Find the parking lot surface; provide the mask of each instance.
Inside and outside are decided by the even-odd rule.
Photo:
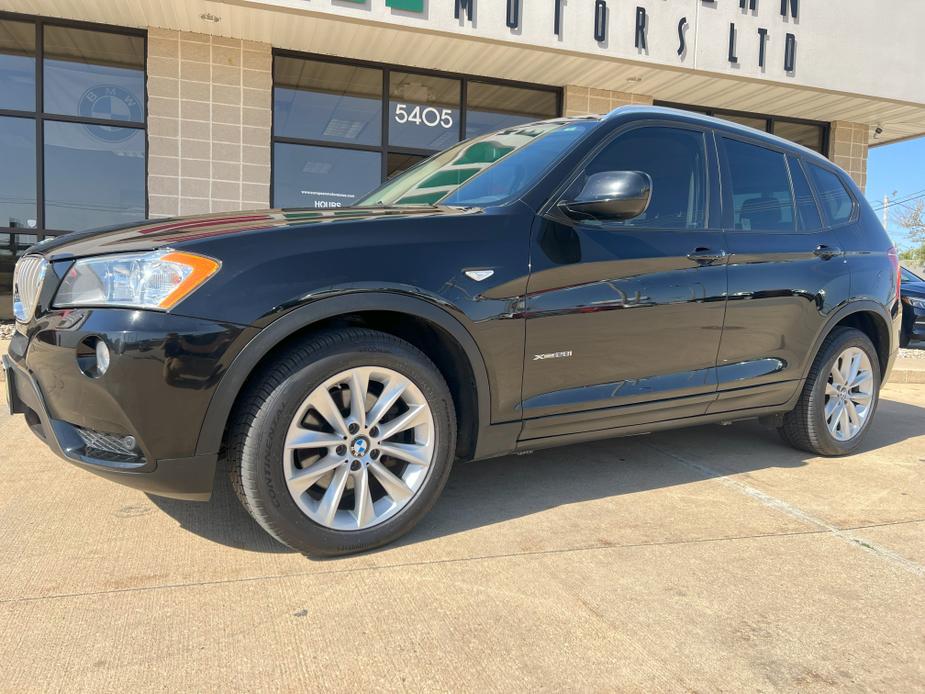
[[[757,423],[714,426],[589,444],[458,466],[436,508],[409,537],[378,552],[319,562],[288,551],[264,534],[238,505],[222,475],[211,503],[197,504],[161,499],[106,482],[53,457],[28,431],[23,420],[0,414],[0,689],[7,691],[345,691],[401,691],[828,690],[905,692],[925,690],[925,384],[888,387],[862,453],[841,459],[817,459],[787,448]]]

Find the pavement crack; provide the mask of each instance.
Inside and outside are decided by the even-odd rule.
[[[853,529],[841,529],[785,501],[697,461],[647,441],[645,444],[655,451],[700,474],[707,479],[713,479],[733,489],[754,499],[763,505],[781,512],[842,540],[882,558],[919,577],[925,577],[925,567],[883,546],[866,539],[856,534]],[[858,527],[877,527],[874,525]]]

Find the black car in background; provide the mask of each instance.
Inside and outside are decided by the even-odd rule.
[[[912,341],[925,340],[925,280],[915,274],[906,268],[901,269],[901,297],[903,313],[902,324],[900,336],[900,346],[907,347]]]
[[[209,498],[218,459],[225,460],[242,503],[268,532],[293,548],[322,556],[379,546],[407,532],[433,506],[455,461],[685,426],[760,417],[792,445],[813,454],[836,456],[855,451],[869,428],[896,353],[901,319],[896,250],[851,178],[821,156],[781,139],[723,121],[670,109],[629,107],[607,115],[520,125],[458,144],[386,183],[353,208],[277,210],[159,221],[43,241],[17,264],[14,295],[18,330],[5,361],[11,406],[56,453],[88,470],[155,494],[194,499]]]

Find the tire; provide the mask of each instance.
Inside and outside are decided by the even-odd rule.
[[[233,486],[247,512],[274,538],[297,551],[316,557],[342,555],[375,548],[390,542],[410,531],[435,503],[445,485],[453,463],[456,438],[456,418],[452,399],[441,373],[423,353],[410,344],[391,335],[361,328],[347,328],[316,334],[288,348],[256,373],[235,408],[226,441],[226,457]],[[393,404],[384,396],[379,412],[375,406],[390,385],[407,383]],[[367,377],[362,407],[352,406],[353,385]],[[329,470],[302,493],[300,485],[324,468]],[[332,403],[340,411],[341,423],[328,424],[338,416],[327,409],[327,419],[319,414]],[[316,448],[290,447],[304,439],[325,444]],[[374,416],[382,428],[359,429],[359,420],[372,422]],[[406,456],[404,460],[388,454],[387,450]],[[386,430],[404,426],[396,435]]]
[[[777,430],[784,441],[795,448],[822,456],[843,456],[851,453],[860,445],[874,417],[879,399],[881,379],[879,359],[876,350],[868,337],[860,331],[852,328],[836,328],[824,341],[812,365],[796,407],[784,416],[783,425]],[[835,398],[834,406],[838,408],[837,395],[827,395],[832,369],[838,359],[849,350],[859,350],[866,355],[870,368],[871,386],[863,386],[871,389],[865,415],[859,429],[847,439],[840,440],[831,430],[826,416],[826,406]],[[847,436],[847,432],[835,432],[842,436]],[[842,399],[852,399],[847,395]]]

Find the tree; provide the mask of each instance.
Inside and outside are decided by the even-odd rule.
[[[905,250],[900,255],[903,260],[921,263],[925,263],[925,199],[920,199],[912,206],[905,206],[904,210],[896,219],[896,224],[906,231],[908,238],[912,242],[912,247]]]

